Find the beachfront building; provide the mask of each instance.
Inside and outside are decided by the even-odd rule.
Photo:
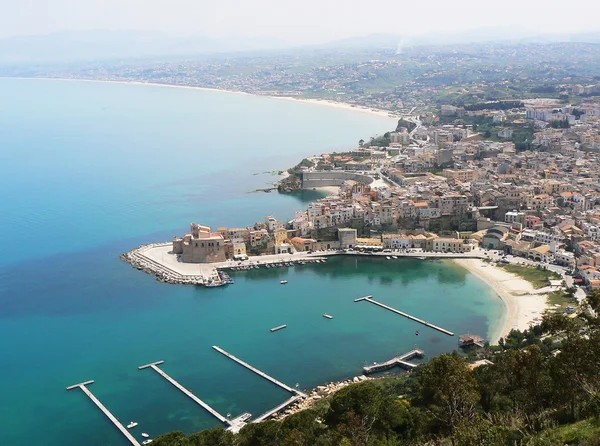
[[[437,238],[432,241],[432,251],[437,252],[449,252],[458,253],[469,252],[473,250],[476,245],[468,240],[464,240],[459,238]]]
[[[181,237],[174,237],[173,242],[173,250],[174,254],[181,255],[181,258],[184,263],[209,263],[222,262],[226,260],[226,255],[225,240],[222,234],[218,232],[212,232],[210,227],[201,225],[195,223],[191,223],[191,232]]]
[[[485,249],[503,249],[505,240],[507,239],[510,231],[508,227],[502,226],[497,225],[489,229],[485,235],[482,240],[482,244]]]

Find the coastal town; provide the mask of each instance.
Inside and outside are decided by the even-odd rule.
[[[171,242],[143,246],[123,255],[123,259],[167,282],[219,286],[233,283],[226,271],[291,266],[298,263],[323,262],[332,255],[375,256],[384,258],[451,259],[486,280],[506,303],[510,313],[496,340],[514,328],[525,329],[534,324],[546,310],[574,312],[589,292],[600,288],[600,196],[598,185],[600,135],[600,101],[590,99],[575,107],[557,107],[555,101],[539,99],[522,103],[491,102],[475,111],[444,105],[435,113],[402,116],[396,129],[368,142],[361,140],[355,149],[306,158],[286,172],[278,187],[283,192],[297,189],[324,190],[327,195],[295,213],[293,218],[283,222],[272,215],[248,227],[210,227],[192,222],[189,233],[174,237]],[[474,117],[500,126],[499,135],[524,127],[535,128],[530,148],[517,147],[514,142],[484,136],[472,122]],[[538,290],[501,267],[511,264],[553,272],[553,280]],[[598,89],[600,85],[580,87],[577,92]]]

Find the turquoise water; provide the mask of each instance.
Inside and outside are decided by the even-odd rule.
[[[151,370],[138,371],[137,366],[162,359],[164,370],[222,413],[250,412],[257,415],[287,398],[286,393],[210,349],[216,344],[287,383],[305,388],[357,374],[366,362],[384,360],[417,344],[430,355],[454,349],[457,340],[424,328],[369,303],[353,303],[353,299],[366,294],[456,332],[486,333],[502,313],[502,304],[481,281],[451,263],[343,258],[319,265],[235,273],[236,284],[219,290],[161,284],[118,260],[118,254],[137,245],[183,233],[189,222],[233,226],[250,224],[270,214],[286,219],[317,195],[308,193],[292,196],[248,192],[274,181],[277,177],[257,173],[283,169],[309,154],[350,147],[358,140],[387,130],[394,125],[384,118],[319,106],[223,93],[119,84],[0,79],[0,237],[4,255],[0,257],[0,403],[2,445],[123,445],[128,444],[81,391],[64,391],[67,385],[91,379],[97,381],[90,388],[122,422],[139,421],[138,431],[153,435],[177,429],[188,433],[217,425],[213,418]],[[271,334],[268,328],[285,323],[289,328]],[[322,318],[324,312],[334,315],[333,321]],[[284,287],[278,283],[284,278],[290,282]]]

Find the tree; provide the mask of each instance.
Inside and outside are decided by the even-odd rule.
[[[591,308],[596,311],[600,310],[600,291],[598,290],[593,290],[587,297],[587,301]]]
[[[224,429],[219,427],[203,431],[193,434],[188,437],[189,446],[233,446],[239,444],[233,433]]]
[[[457,352],[450,354],[443,354],[433,359],[419,370],[418,380],[419,386],[417,401],[428,409],[434,419],[438,421],[442,432],[452,435],[456,426],[460,423],[472,420],[476,413],[477,403],[480,397],[477,387],[477,383],[466,362]]]
[[[365,139],[360,139],[358,143],[361,148],[363,146],[365,141],[363,140]]]

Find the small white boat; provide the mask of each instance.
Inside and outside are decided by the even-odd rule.
[[[392,258],[390,256],[386,256],[386,259],[390,260]]]
[[[141,443],[144,445],[146,445],[152,443],[153,440],[152,439],[149,439],[145,440]]]
[[[284,280],[280,281],[280,284],[286,284],[289,282],[287,280]]]
[[[141,437],[148,438],[149,436],[149,434],[148,434],[144,432],[145,433],[140,434],[143,436]]]
[[[398,257],[396,256],[392,256],[393,259],[398,259]]]
[[[139,425],[137,424],[139,423],[131,421],[133,422],[130,422],[127,426],[128,429],[134,428],[135,427]]]

